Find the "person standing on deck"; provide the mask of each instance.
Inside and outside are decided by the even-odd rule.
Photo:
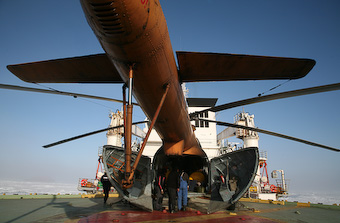
[[[158,210],[162,211],[162,206],[165,187],[165,171],[163,170],[161,170],[159,175],[157,177],[155,183],[155,188],[156,202],[155,209]]]
[[[104,198],[104,203],[105,205],[108,198],[110,189],[112,185],[111,186],[111,182],[110,182],[106,172],[105,172],[103,176],[101,178],[101,182],[103,185],[103,190],[105,195]]]
[[[185,211],[186,209],[187,203],[187,199],[189,184],[189,177],[187,173],[183,171],[182,171],[179,177],[179,183],[180,185],[178,189],[178,210],[182,210]],[[183,207],[182,209],[182,205],[183,203]]]
[[[174,167],[171,172],[169,174],[167,180],[167,187],[169,198],[169,211],[170,213],[174,213],[175,212],[176,200],[177,190],[179,187],[179,183],[178,179],[179,179],[178,169],[174,169]]]

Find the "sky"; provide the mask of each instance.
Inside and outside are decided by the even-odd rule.
[[[220,0],[196,1],[160,0],[165,15],[174,51],[208,52],[304,58],[316,59],[316,64],[312,71],[304,78],[287,82],[283,80],[273,81],[249,81],[190,83],[185,86],[189,89],[189,97],[219,98],[217,104],[221,104],[253,97],[263,92],[268,94],[340,82],[338,66],[340,58],[340,1],[310,1],[304,0],[268,1],[230,1]],[[42,146],[62,139],[104,128],[109,125],[108,113],[122,108],[120,104],[54,95],[22,92],[0,89],[0,180],[16,180],[77,183],[78,179],[84,177],[94,178],[97,166],[98,148],[106,143],[105,133],[92,136],[47,149]],[[30,87],[52,88],[57,90],[116,98],[122,98],[121,85],[103,84],[43,84],[39,86],[21,81],[7,70],[6,65],[102,53],[104,52],[86,21],[79,2],[75,0],[62,0],[58,1],[46,0],[14,0],[8,1],[0,0],[0,83]],[[217,120],[233,123],[233,117],[243,109],[254,115],[256,127],[340,148],[339,131],[340,118],[338,114],[340,107],[339,97],[340,91],[331,92],[267,102],[232,109],[217,113]],[[334,152],[287,140],[260,134],[259,148],[268,152],[268,171],[279,169],[283,169],[290,182],[289,188],[294,192],[309,190],[336,191],[340,182],[340,153]],[[135,106],[134,110],[133,121],[143,121],[145,117],[141,109]],[[270,92],[268,90],[280,84],[284,84]]]

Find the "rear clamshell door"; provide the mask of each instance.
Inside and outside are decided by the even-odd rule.
[[[106,145],[103,149],[103,159],[104,167],[106,172],[109,176],[110,181],[113,186],[117,191],[124,199],[137,206],[148,211],[153,211],[152,202],[151,183],[152,179],[151,170],[151,159],[146,156],[142,156],[137,166],[134,177],[133,182],[134,182],[132,187],[128,189],[123,189],[121,185],[123,180],[125,176],[125,153],[123,148],[114,146]],[[131,161],[131,165],[133,165],[138,153],[132,151]]]
[[[258,152],[258,148],[254,147],[251,147],[224,154],[218,157],[213,158],[210,162],[209,175],[210,186],[211,192],[211,198],[207,212],[208,213],[212,213],[222,209],[227,208],[232,205],[239,200],[248,189],[252,183],[256,174],[258,166],[258,159],[259,157]]]

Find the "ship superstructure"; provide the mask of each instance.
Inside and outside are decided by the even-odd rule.
[[[259,137],[258,133],[254,131],[230,127],[226,128],[217,135],[216,123],[199,120],[195,120],[190,123],[195,129],[195,135],[207,156],[209,160],[220,155],[245,148],[254,147],[259,148]],[[288,194],[288,187],[283,170],[275,170],[271,172],[271,177],[276,180],[276,184],[271,185],[267,167],[267,151],[260,151],[259,158],[259,164],[255,178],[248,192],[249,197],[267,200],[276,200],[280,197]],[[186,98],[188,106],[189,113],[203,110],[215,106],[218,98]],[[150,157],[152,161],[155,154],[162,144],[162,142],[156,131],[152,130],[145,148],[143,155]],[[255,115],[242,111],[234,116],[234,124],[243,125],[249,127],[256,128],[255,123]],[[124,131],[123,127],[118,129],[110,130],[107,134],[107,144],[114,146],[122,146],[122,138]],[[123,116],[121,110],[115,113],[111,112],[109,117],[111,119],[109,128],[123,123]],[[148,129],[148,124],[146,124],[143,130],[136,125],[133,129],[133,134],[139,137],[143,140]],[[200,118],[212,120],[216,121],[216,113],[209,111],[200,114]],[[243,144],[228,141],[232,136],[242,140]],[[138,143],[134,142],[134,150],[138,151]]]

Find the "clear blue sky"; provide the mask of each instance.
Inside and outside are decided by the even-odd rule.
[[[315,59],[317,63],[313,70],[305,78],[289,82],[271,93],[340,82],[339,68],[340,58],[340,1],[212,1],[192,1],[162,0],[161,4],[166,18],[174,51],[211,52],[307,58]],[[95,177],[98,147],[106,143],[105,133],[68,143],[49,149],[43,149],[42,145],[83,133],[107,127],[109,123],[108,114],[109,110],[120,109],[120,105],[116,103],[75,99],[70,97],[20,92],[0,89],[0,179],[49,180],[76,183],[79,177]],[[18,0],[0,1],[0,83],[34,87],[38,86],[20,81],[6,69],[5,65],[93,54],[104,52],[88,25],[81,9],[79,1],[73,0],[54,1],[48,0]],[[244,107],[245,111],[255,114],[255,123],[260,128],[278,132],[340,148],[338,128],[340,121],[339,112],[340,106],[338,91],[256,104]],[[284,169],[291,182],[290,188],[295,191],[321,188],[329,191],[338,189],[339,182],[340,154],[298,143],[260,134],[260,149],[268,151],[270,171],[274,169]],[[218,104],[253,97],[285,81],[241,81],[235,82],[191,83],[186,85],[189,89],[189,97],[219,97]],[[58,90],[97,95],[116,98],[121,98],[121,85],[45,84]],[[218,113],[218,120],[232,122],[233,117],[242,107]],[[144,120],[144,114],[135,106],[134,121]]]

